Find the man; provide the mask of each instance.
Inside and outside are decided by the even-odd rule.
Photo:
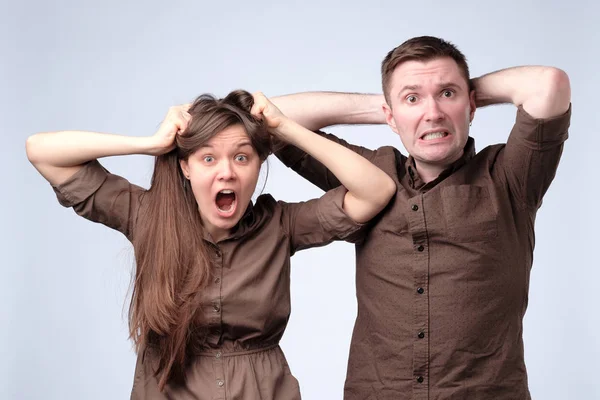
[[[568,77],[560,69],[534,66],[510,68],[471,80],[464,55],[453,45],[437,37],[412,38],[390,52],[381,64],[385,104],[380,96],[333,93],[305,93],[275,98],[275,103],[290,116],[312,129],[339,123],[385,123],[398,135],[409,154],[407,158],[392,146],[371,150],[350,144],[329,134],[328,138],[344,144],[373,162],[395,179],[398,188],[395,198],[375,221],[365,241],[356,247],[358,313],[353,333],[344,395],[347,400],[457,399],[530,399],[523,351],[522,320],[526,309],[534,243],[534,220],[543,197],[555,175],[570,122],[570,87]],[[509,102],[518,107],[516,121],[506,144],[490,146],[477,153],[468,130],[477,106]],[[293,147],[284,147],[277,155],[284,163],[326,191],[340,184],[321,164]]]

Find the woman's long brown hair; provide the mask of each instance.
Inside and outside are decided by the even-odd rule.
[[[212,266],[207,246],[203,240],[203,229],[197,203],[191,189],[180,168],[180,160],[185,160],[207,141],[229,126],[241,124],[248,134],[255,149],[262,160],[266,159],[271,149],[270,137],[263,124],[252,117],[249,111],[253,103],[253,97],[246,91],[234,91],[221,100],[206,94],[197,97],[189,111],[192,118],[186,130],[177,137],[175,149],[169,153],[156,157],[151,186],[142,199],[145,205],[138,218],[133,242],[136,264],[132,296],[129,312],[129,330],[137,351],[151,350],[156,361],[155,372],[161,392],[167,383],[181,382],[185,377],[185,370],[195,353],[203,347],[207,332],[203,317],[201,294],[211,276]]]

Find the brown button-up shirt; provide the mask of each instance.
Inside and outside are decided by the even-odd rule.
[[[473,138],[469,139],[462,157],[433,181],[425,184],[418,175],[412,158],[407,158],[391,147],[383,147],[374,151],[350,144],[331,135],[327,137],[354,150],[388,173],[396,182],[398,190],[394,199],[373,223],[371,231],[362,243],[356,246],[358,313],[352,337],[345,392],[346,400],[419,400],[423,399],[464,400],[521,400],[530,399],[523,351],[522,320],[527,306],[529,279],[534,247],[534,220],[543,196],[553,179],[568,132],[570,110],[562,116],[545,120],[534,119],[519,107],[516,121],[507,143],[490,146],[475,154]],[[320,164],[297,149],[287,146],[277,156],[289,166],[324,190],[339,186],[339,181]]]
[[[152,368],[156,360],[150,349],[139,351],[131,399],[176,399],[181,400],[244,399],[253,400],[282,399],[289,400],[300,399],[299,385],[291,373],[284,356],[278,345],[286,327],[290,313],[290,256],[300,249],[323,245],[337,239],[358,242],[364,233],[363,225],[355,223],[343,210],[342,206],[346,188],[340,187],[326,193],[323,197],[300,203],[277,202],[269,195],[259,195],[255,205],[251,204],[229,238],[215,243],[207,233],[204,238],[212,253],[214,265],[212,280],[202,295],[203,310],[209,325],[208,346],[194,360],[187,373],[186,385],[182,388],[168,385],[164,393],[159,392]],[[135,237],[138,214],[145,205],[144,189],[130,183],[126,179],[108,172],[96,161],[91,161],[66,182],[54,188],[60,203],[86,218],[120,231],[131,241]]]

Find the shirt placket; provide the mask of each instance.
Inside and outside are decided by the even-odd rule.
[[[221,249],[216,245],[211,243],[210,248],[213,265],[211,279],[212,279],[206,291],[209,304],[207,311],[206,320],[208,321],[210,329],[207,339],[208,343],[214,346],[218,344],[222,333],[222,296],[223,274],[223,254]]]
[[[429,389],[429,295],[429,245],[425,212],[423,204],[423,194],[409,199],[407,214],[413,242],[413,251],[414,300],[414,315],[413,332],[414,336],[413,347],[413,400],[427,400]]]
[[[217,395],[216,399],[226,399],[226,386],[225,371],[223,361],[223,355],[220,350],[215,353],[213,360],[213,367],[215,374],[216,380],[215,378],[216,391]]]
[[[213,267],[210,285],[211,289],[209,292],[210,305],[209,310],[212,328],[209,336],[209,340],[214,346],[219,343],[222,332],[222,297],[223,275],[223,252],[219,246],[211,243]],[[214,381],[216,393],[216,399],[226,399],[226,388],[227,384],[222,355],[222,351],[218,349],[213,358]]]

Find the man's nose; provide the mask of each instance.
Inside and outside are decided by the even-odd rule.
[[[445,115],[437,99],[431,98],[427,101],[426,118],[429,121],[436,121],[444,119]]]

